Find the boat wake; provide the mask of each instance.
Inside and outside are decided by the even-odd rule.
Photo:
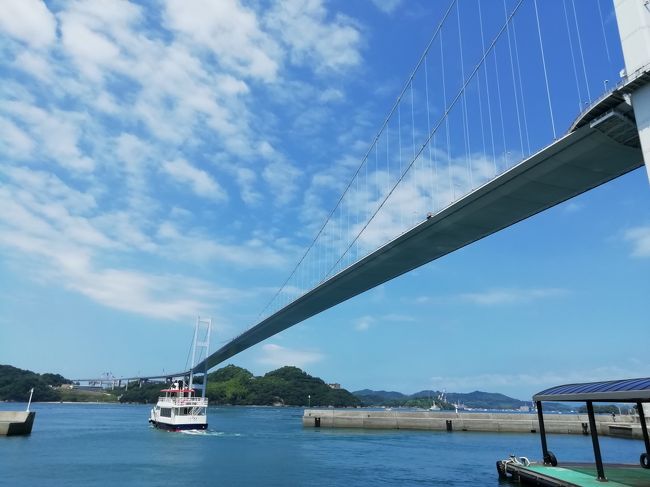
[[[201,436],[207,436],[230,437],[239,437],[243,435],[237,433],[229,433],[216,431],[206,430],[183,430],[178,432],[180,433],[188,435]]]

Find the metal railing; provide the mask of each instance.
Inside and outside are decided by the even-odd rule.
[[[208,398],[192,397],[158,397],[158,403],[162,402],[168,404],[170,404],[175,407],[208,407]]]

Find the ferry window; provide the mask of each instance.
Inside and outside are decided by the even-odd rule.
[[[161,408],[160,413],[161,416],[166,417],[171,417],[171,408]]]

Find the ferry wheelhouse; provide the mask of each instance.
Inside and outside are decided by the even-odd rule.
[[[198,397],[194,396],[194,389],[185,387],[183,381],[179,381],[172,384],[171,388],[161,390],[165,395],[158,398],[157,404],[151,411],[149,422],[158,428],[174,431],[185,430],[203,430],[207,429],[207,417],[206,412],[208,404],[208,399],[204,397]]]

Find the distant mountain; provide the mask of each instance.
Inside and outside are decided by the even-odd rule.
[[[352,394],[360,398],[367,398],[371,397],[375,398],[379,398],[387,400],[397,400],[402,399],[408,397],[408,396],[399,392],[393,391],[375,391],[368,389],[364,389],[357,391],[353,392]]]
[[[522,406],[530,406],[531,402],[522,401],[499,393],[491,393],[478,391],[467,393],[447,393],[448,401],[454,403],[460,403],[464,404],[468,407],[474,408],[497,409],[518,409]]]
[[[398,392],[376,391],[365,389],[353,393],[367,406],[406,406],[414,404],[420,404],[424,405],[429,404],[435,401],[438,405],[449,408],[452,404],[459,403],[471,408],[500,409],[518,409],[522,406],[530,405],[531,403],[512,398],[499,393],[492,393],[477,391],[469,393],[445,393],[446,403],[440,399],[443,395],[442,391],[426,390],[420,391],[410,395],[406,395]]]

